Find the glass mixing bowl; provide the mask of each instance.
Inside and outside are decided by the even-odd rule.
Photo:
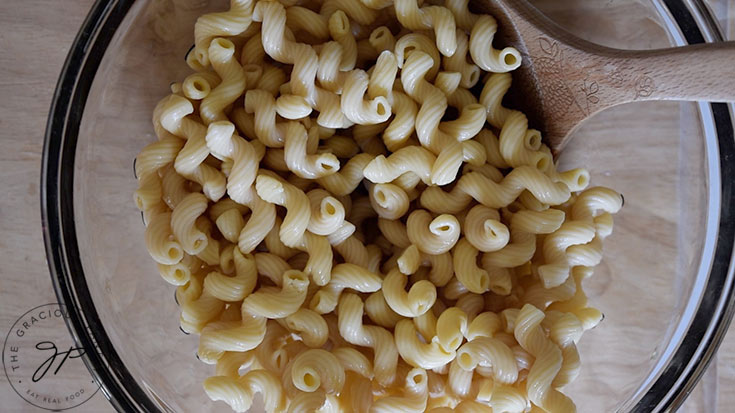
[[[196,360],[197,338],[180,333],[173,288],[161,280],[144,246],[144,228],[131,196],[136,187],[132,163],[139,149],[155,139],[150,120],[154,104],[168,92],[169,83],[188,74],[183,59],[192,42],[195,17],[212,9],[226,9],[226,1],[188,0],[98,0],[74,43],[62,74],[51,109],[44,150],[42,184],[42,209],[48,262],[59,299],[69,308],[71,333],[88,351],[84,359],[114,407],[122,411],[228,411],[224,403],[211,404],[200,386],[212,369]],[[732,107],[726,104],[656,102],[625,105],[603,112],[583,125],[560,158],[562,165],[588,167],[594,183],[615,188],[625,195],[626,206],[617,217],[615,234],[606,241],[604,261],[586,285],[591,302],[605,313],[605,321],[581,339],[582,374],[566,391],[577,403],[580,411],[665,411],[679,407],[704,371],[733,315],[733,244],[735,229],[735,154]],[[592,41],[615,47],[642,49],[722,40],[715,20],[701,1],[693,0],[539,0],[534,3],[565,28]]]

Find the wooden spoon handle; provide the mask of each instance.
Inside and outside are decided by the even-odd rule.
[[[607,68],[615,68],[597,79],[600,88],[608,88],[609,101],[605,102],[609,105],[640,100],[727,101],[735,101],[735,42],[724,42],[720,43],[702,44],[674,48],[646,51],[609,51],[599,58],[607,61]],[[626,88],[616,88],[624,80],[619,77],[625,73],[634,74],[633,82],[625,82]]]
[[[585,118],[599,111],[619,104],[637,101],[660,100],[705,101],[735,101],[735,42],[712,43],[657,50],[631,51],[607,48],[574,38],[552,39],[542,36],[529,44],[528,54],[538,82],[537,87],[543,97],[544,117],[555,120],[544,127],[549,135],[563,137]]]

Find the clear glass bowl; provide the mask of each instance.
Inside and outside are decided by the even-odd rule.
[[[132,163],[139,149],[155,139],[150,122],[153,105],[168,92],[169,81],[182,79],[188,71],[183,59],[193,40],[194,18],[209,10],[226,8],[226,1],[188,0],[100,0],[93,8],[75,42],[59,82],[49,119],[43,160],[42,203],[45,240],[51,274],[59,298],[69,309],[72,335],[89,350],[85,360],[113,405],[121,411],[228,411],[224,405],[209,402],[200,384],[213,371],[196,360],[197,338],[180,332],[173,288],[162,281],[144,247],[141,217],[131,199],[136,186]],[[565,390],[578,404],[579,411],[665,411],[679,407],[705,369],[733,316],[733,261],[735,177],[732,107],[724,104],[656,102],[625,105],[601,113],[581,127],[559,161],[566,166],[588,167],[594,183],[615,188],[625,194],[626,206],[616,218],[616,232],[606,241],[604,261],[586,285],[591,300],[606,316],[600,327],[586,334],[579,345],[584,368],[579,378]],[[619,48],[642,49],[722,40],[714,18],[700,1],[666,0],[537,0],[534,4],[572,32],[599,43]]]

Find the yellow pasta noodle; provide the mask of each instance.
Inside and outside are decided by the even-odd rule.
[[[184,251],[194,255],[199,253],[206,247],[208,240],[207,236],[197,228],[195,224],[198,217],[206,210],[207,204],[207,199],[201,193],[191,193],[185,197],[173,211],[171,215],[171,228],[176,239],[181,245]]]
[[[164,213],[158,214],[149,222],[145,232],[145,240],[148,251],[153,259],[161,264],[168,265],[172,265],[178,263],[184,256],[184,251],[181,244],[174,239],[174,234],[172,230],[172,213]],[[186,231],[183,227],[180,231]],[[182,227],[185,222],[181,222]]]
[[[225,401],[235,412],[247,412],[252,405],[255,394],[260,394],[263,398],[264,409],[267,413],[282,411],[286,405],[286,400],[279,380],[273,373],[265,370],[252,370],[245,375],[236,379],[225,376],[214,376],[205,380],[204,388],[210,398],[215,401],[220,400]]]
[[[209,59],[214,69],[222,80],[218,86],[211,90],[209,94],[201,101],[200,112],[203,120],[208,123],[218,120],[224,120],[225,116],[223,112],[224,108],[236,100],[242,94],[245,89],[247,84],[246,74],[236,57],[234,56],[235,50],[235,46],[231,41],[221,38],[217,38],[210,43],[208,54]]]
[[[328,284],[317,292],[313,297],[310,304],[310,308],[321,314],[332,312],[336,307],[338,303],[339,297],[343,290],[348,288],[359,292],[368,293],[374,292],[381,288],[382,280],[379,276],[358,265],[343,263],[333,267],[330,280]]]
[[[389,51],[393,51],[395,47],[395,38],[388,27],[384,26],[380,26],[372,31],[369,37],[369,42],[372,47],[378,52]]]
[[[215,37],[224,36],[234,36],[246,31],[252,22],[252,16],[253,0],[231,0],[229,10],[225,12],[207,14],[199,17],[194,27],[195,47],[195,56],[199,63],[206,66],[210,59],[208,55],[208,50],[210,43]]]
[[[247,351],[253,349],[262,342],[265,332],[265,327],[266,319],[261,317],[255,317],[247,315],[242,321],[221,321],[209,323],[201,332],[197,354],[202,361],[213,364],[227,351]]]
[[[292,380],[296,387],[305,392],[312,392],[320,388],[329,393],[340,392],[344,384],[345,376],[345,372],[338,358],[333,354],[327,351],[318,349],[310,349],[298,355],[294,361],[291,372]]]
[[[436,335],[439,345],[446,351],[454,351],[461,345],[464,338],[467,334],[468,320],[467,314],[459,308],[453,307],[442,312],[437,321],[436,330]]]
[[[373,155],[362,153],[353,157],[341,168],[339,172],[319,178],[317,181],[320,185],[333,194],[339,196],[349,195],[360,183],[364,176],[364,168],[374,159]]]
[[[396,12],[396,17],[403,26],[411,30],[433,29],[435,34],[437,47],[442,54],[449,57],[455,53],[457,46],[455,33],[456,27],[454,17],[449,9],[439,6],[429,6],[419,7],[418,2],[414,0],[394,0],[394,4]]]
[[[473,25],[470,37],[470,51],[472,58],[479,67],[488,72],[501,73],[511,71],[517,68],[521,65],[521,55],[515,48],[509,47],[499,50],[492,48],[492,42],[497,30],[497,22],[492,16],[486,15],[481,15]]]
[[[176,172],[172,164],[171,166],[165,168],[162,175],[161,188],[161,193],[162,199],[170,209],[174,209],[179,202],[189,193],[189,184],[187,180]]]
[[[280,230],[279,235],[285,245],[291,247],[298,245],[306,230],[311,216],[311,211],[308,198],[302,191],[295,187],[272,176],[266,175],[259,175],[256,181],[256,188],[258,195],[266,201],[272,203],[286,207],[287,213]]]
[[[341,97],[341,104],[344,115],[352,122],[358,124],[375,124],[385,122],[391,116],[391,106],[386,97],[382,96],[378,96],[367,102],[364,98],[368,90],[369,82],[369,78],[366,72],[359,70],[353,70],[346,77]]]
[[[255,355],[253,351],[249,351],[245,352],[226,352],[217,362],[215,375],[220,376],[224,376],[238,378],[240,369],[252,366],[256,363]]]
[[[460,233],[460,225],[458,221],[454,216],[448,215],[441,215],[433,219],[427,211],[423,210],[416,210],[408,216],[407,225],[407,231],[410,241],[417,246],[419,250],[425,253],[436,255],[446,253],[457,243]]]
[[[405,317],[416,317],[430,310],[434,303],[437,297],[436,288],[430,281],[422,280],[412,285],[408,292],[404,291],[408,280],[406,276],[402,274],[396,268],[387,274],[383,282],[383,292],[386,302],[393,311]]]
[[[371,204],[380,217],[393,220],[398,219],[404,215],[408,211],[410,201],[405,191],[396,185],[388,184],[376,184],[369,190]]]
[[[445,68],[454,72],[460,73],[461,77],[460,85],[465,88],[471,88],[479,81],[480,73],[480,68],[476,65],[467,62],[467,58],[469,49],[469,43],[467,35],[463,31],[459,30],[456,32],[457,48],[455,52],[452,56],[448,56],[443,57],[443,61]],[[447,0],[447,6],[450,7],[453,2],[457,3],[457,0]],[[465,11],[466,9],[466,1],[465,3]]]
[[[306,32],[317,40],[323,41],[329,38],[329,34],[328,19],[325,17],[307,8],[298,6],[294,6],[286,8],[287,24],[295,33],[301,30]]]
[[[362,319],[364,306],[361,299],[356,294],[342,294],[339,305],[339,333],[348,343],[372,348],[374,353],[373,367],[376,379],[381,385],[390,385],[395,378],[398,356],[398,352],[392,334],[384,328],[370,325],[364,325]]]
[[[349,19],[343,10],[338,10],[329,16],[328,25],[328,29],[331,36],[341,47],[341,58],[339,64],[339,71],[348,71],[354,69],[357,58],[357,47],[355,39],[351,32]]]
[[[306,345],[313,348],[320,348],[325,344],[328,338],[328,327],[323,317],[315,312],[305,308],[301,308],[296,312],[286,317],[285,322],[288,329],[293,332],[299,334]]]
[[[264,287],[250,295],[244,300],[242,305],[243,309],[253,314],[269,318],[283,318],[297,312],[306,298],[306,294],[309,281],[306,275],[302,272],[295,270],[289,270],[284,273],[282,285],[280,289],[269,287]]]
[[[286,136],[284,150],[284,159],[289,170],[301,178],[314,179],[333,174],[339,170],[341,164],[335,155],[329,153],[313,154],[307,154],[307,147],[308,137],[307,132],[303,125],[295,122],[289,122],[286,128]]]
[[[560,412],[577,411],[572,401],[552,386],[553,380],[560,371],[563,360],[561,351],[543,332],[540,325],[544,317],[544,313],[532,306],[527,304],[522,308],[517,317],[514,333],[520,345],[536,359],[528,374],[527,381],[528,396],[531,402],[547,411]]]
[[[508,384],[513,383],[517,380],[518,373],[514,355],[512,351],[505,343],[493,338],[483,337],[479,337],[463,345],[457,352],[457,358],[459,366],[466,370],[471,370],[480,364],[484,364],[492,366],[494,379],[499,382]]]
[[[490,287],[490,277],[487,271],[477,265],[478,250],[472,246],[466,238],[462,238],[456,245],[453,252],[453,259],[455,275],[458,281],[462,283],[470,292],[481,294],[485,293]]]
[[[431,369],[440,367],[445,365],[455,358],[455,350],[445,350],[437,341],[433,340],[427,343],[423,343],[418,339],[415,328],[412,322],[408,320],[401,320],[395,327],[395,333],[396,344],[400,355],[406,362],[413,366],[425,369]]]
[[[428,399],[428,378],[425,370],[417,368],[409,371],[405,379],[405,388],[402,396],[389,396],[381,398],[374,402],[371,411],[377,413],[386,413],[399,411],[409,413],[420,413],[426,410]]]
[[[231,277],[215,271],[208,274],[204,281],[204,291],[217,298],[223,301],[232,302],[236,302],[241,300],[248,296],[254,290],[257,280],[257,268],[254,258],[250,255],[243,255],[238,249],[234,249],[233,252],[235,271],[235,275]]]
[[[365,301],[365,312],[374,323],[385,328],[394,328],[398,321],[402,320],[404,318],[392,310],[385,300],[385,299],[381,290],[370,295]]]

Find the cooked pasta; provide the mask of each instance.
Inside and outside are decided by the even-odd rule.
[[[424,183],[431,183],[431,174],[436,158],[432,153],[422,147],[414,146],[407,146],[396,151],[388,157],[380,155],[375,158],[364,168],[363,173],[365,178],[374,183],[388,183],[396,179],[407,172],[411,172],[419,176]]]
[[[328,22],[328,29],[331,36],[341,47],[341,58],[339,64],[339,71],[349,71],[355,68],[357,57],[357,48],[355,39],[351,31],[349,19],[343,10],[338,10],[330,15]]]
[[[354,191],[361,182],[364,176],[364,168],[373,160],[374,156],[365,153],[361,153],[353,157],[341,168],[339,172],[319,178],[317,181],[320,185],[333,194],[339,196],[343,196],[348,195]]]
[[[481,337],[472,340],[465,344],[457,350],[457,360],[460,367],[466,370],[472,370],[480,364],[484,364],[493,368],[493,377],[497,382],[509,384],[514,383],[517,379],[517,368],[514,355],[511,349],[505,343],[493,338]]]
[[[393,220],[401,218],[408,210],[410,206],[410,201],[408,196],[405,191],[396,185],[390,184],[376,184],[369,190],[370,201],[372,206],[381,218]]]
[[[193,72],[169,86],[170,94],[156,103],[151,117],[156,141],[142,148],[133,165],[138,185],[133,197],[145,225],[144,243],[163,281],[175,286],[181,330],[199,335],[198,359],[217,368],[204,383],[205,394],[239,412],[250,411],[258,398],[266,412],[282,412],[575,412],[574,403],[560,391],[582,372],[578,344],[584,332],[602,322],[602,313],[591,306],[582,285],[603,258],[603,241],[613,233],[613,215],[622,208],[623,197],[612,189],[590,186],[591,176],[585,169],[557,170],[551,151],[523,112],[502,105],[513,81],[510,72],[523,63],[518,49],[494,45],[498,24],[492,16],[470,12],[468,0],[277,0],[231,0],[229,10],[200,16],[194,27],[194,45],[185,61]]]
[[[368,379],[372,379],[374,375],[371,361],[362,353],[356,349],[351,347],[340,347],[333,351],[334,355],[339,359],[340,363],[346,372],[354,372]]]
[[[544,313],[527,303],[518,314],[514,331],[514,335],[523,349],[536,358],[536,359],[528,374],[526,387],[530,401],[547,411],[562,412],[575,410],[573,402],[556,388],[551,386],[562,366],[563,358],[561,349],[552,342],[544,333],[540,325],[544,317]]]
[[[470,38],[470,52],[473,60],[479,67],[488,72],[498,73],[502,73],[514,70],[521,65],[521,56],[519,51],[511,47],[507,47],[501,50],[497,50],[492,47],[493,39],[497,30],[497,22],[492,16],[486,15],[480,15],[472,27]]]
[[[180,150],[184,147],[185,141],[174,136],[174,137],[164,139],[150,144],[143,148],[137,156],[135,160],[135,172],[136,176],[140,181],[150,174],[155,173],[161,168],[174,161]]]
[[[446,351],[454,351],[461,345],[464,338],[467,334],[468,320],[467,313],[456,307],[452,307],[443,311],[437,320],[436,329],[436,335],[439,345]]]
[[[341,105],[345,116],[353,123],[363,125],[376,124],[384,122],[391,116],[391,107],[386,97],[382,96],[377,96],[371,100],[367,101],[364,98],[368,90],[369,80],[367,73],[361,70],[353,70],[346,78],[344,84],[341,97]]]
[[[477,205],[471,209],[466,216],[463,227],[467,241],[474,247],[483,252],[489,252],[499,250],[509,243],[510,233],[508,227],[500,221],[500,216],[496,210],[481,205]]]
[[[443,63],[445,68],[455,73],[459,73],[461,77],[460,84],[463,88],[472,88],[479,81],[480,73],[480,68],[476,65],[467,62],[467,58],[469,49],[469,43],[467,34],[461,30],[457,30],[456,34],[457,48],[455,52],[452,56],[447,56],[443,57]],[[447,0],[447,7],[451,8],[453,3],[457,3],[457,0]],[[465,0],[464,11],[466,11],[467,2]],[[455,17],[457,16],[457,12],[455,12]],[[467,30],[463,27],[462,29]]]
[[[339,170],[340,166],[339,160],[334,155],[329,153],[313,154],[307,154],[308,133],[302,124],[295,122],[289,122],[286,127],[286,136],[284,148],[284,159],[289,170],[301,178],[314,179],[333,174]]]
[[[413,100],[403,93],[394,90],[392,93],[393,101],[392,107],[395,117],[389,123],[383,132],[382,137],[384,143],[387,149],[394,152],[406,146],[415,128],[415,121],[418,110],[417,104]]]
[[[454,272],[457,280],[465,286],[468,291],[478,294],[482,294],[490,289],[490,278],[488,272],[484,269],[479,267],[477,263],[478,250],[464,237],[456,245],[453,252],[453,258]]]
[[[412,0],[394,0],[396,16],[399,22],[408,29],[413,30],[420,30],[433,29],[435,35],[437,48],[444,56],[450,56],[454,54],[457,48],[455,32],[456,26],[454,18],[449,9],[439,6],[431,6],[419,7],[418,1]]]
[[[221,400],[225,402],[236,412],[247,412],[252,405],[255,394],[260,394],[263,399],[263,407],[267,413],[282,411],[286,405],[286,400],[280,382],[274,373],[265,370],[255,369],[238,378],[233,378],[225,376],[214,376],[205,380],[204,388],[208,396],[214,401]]]
[[[397,313],[405,317],[417,317],[430,310],[434,303],[437,297],[436,288],[434,284],[426,280],[422,280],[412,285],[408,292],[405,289],[408,279],[405,275],[394,269],[383,279],[383,292],[386,302],[391,309]]]
[[[148,223],[145,233],[145,242],[149,253],[154,260],[161,264],[168,265],[172,265],[181,261],[184,256],[184,251],[181,244],[173,239],[174,234],[172,231],[172,214],[169,212],[155,215]]]
[[[195,255],[204,250],[207,244],[208,240],[207,236],[196,227],[196,220],[207,209],[207,199],[201,193],[191,193],[182,200],[172,212],[170,220],[172,232],[181,245],[184,251],[189,254]]]
[[[298,355],[294,361],[291,372],[291,377],[295,386],[305,392],[313,392],[320,388],[329,393],[339,393],[344,385],[345,376],[345,372],[344,368],[337,357],[333,354],[325,350],[317,349],[310,349]]]
[[[255,357],[254,351],[241,352],[227,352],[218,359],[216,366],[215,374],[218,376],[224,376],[236,378],[240,376],[240,369],[257,366],[257,361]]]
[[[479,172],[470,172],[462,176],[450,192],[445,192],[437,187],[429,187],[422,195],[422,205],[434,212],[444,212],[451,213],[459,208],[459,212],[467,207],[473,199],[489,208],[500,208],[510,205],[526,189],[538,200],[549,205],[561,205],[569,199],[571,192],[565,184],[558,182],[554,182],[547,176],[535,168],[527,166],[522,166],[514,169],[500,182],[496,182]]]
[[[286,8],[287,20],[287,24],[293,32],[303,31],[314,37],[315,40],[324,41],[329,38],[329,34],[328,19],[325,17],[307,8],[298,6],[294,6]]]
[[[365,301],[365,312],[372,322],[380,326],[387,328],[393,328],[403,317],[391,309],[385,299],[382,291],[377,291],[369,296]]]
[[[225,120],[226,116],[223,112],[225,108],[236,100],[243,92],[247,85],[246,74],[235,55],[235,45],[229,40],[221,38],[217,38],[211,42],[208,52],[208,57],[215,71],[222,80],[220,84],[209,92],[206,97],[202,99],[200,107],[200,113],[202,118],[207,124],[217,120]]]
[[[453,216],[445,214],[432,219],[431,215],[426,210],[416,210],[409,215],[407,222],[407,231],[409,239],[422,252],[427,254],[438,255],[448,252],[458,241],[461,229],[459,221]]]
[[[254,259],[251,255],[244,255],[237,249],[233,249],[233,257],[235,272],[235,276],[229,276],[216,272],[210,272],[204,280],[204,290],[213,296],[223,301],[230,302],[237,302],[248,296],[255,288],[257,281],[257,268]]]
[[[425,344],[418,338],[416,329],[413,323],[408,320],[402,320],[395,326],[395,338],[398,351],[401,356],[409,365],[426,369],[431,369],[440,367],[446,365],[454,359],[456,355],[454,350],[445,350],[438,342],[433,340]]]
[[[200,100],[206,97],[211,92],[212,88],[217,86],[220,82],[219,76],[204,72],[200,72],[195,74],[194,74],[187,77],[182,84],[182,91],[185,97],[191,100]]]
[[[330,280],[328,284],[317,292],[313,297],[310,304],[310,308],[321,314],[332,312],[336,308],[341,292],[348,288],[359,292],[368,293],[374,292],[381,288],[382,280],[380,276],[369,271],[365,268],[354,264],[344,263],[333,267]]]
[[[223,12],[206,14],[198,18],[194,28],[195,46],[195,56],[199,64],[206,66],[210,61],[208,51],[210,43],[215,37],[226,36],[236,36],[246,31],[252,22],[252,10],[254,2],[251,0],[231,0],[229,11]]]
[[[308,102],[303,97],[295,95],[281,95],[276,101],[276,113],[283,118],[292,120],[305,118],[311,113],[312,109]]]
[[[340,335],[349,343],[372,348],[374,353],[373,366],[377,382],[384,386],[390,385],[394,381],[397,367],[398,353],[392,334],[383,327],[364,325],[362,320],[364,304],[356,294],[342,294],[339,305],[338,318]]]
[[[239,352],[251,350],[262,342],[265,332],[265,327],[266,319],[261,317],[255,317],[247,316],[241,321],[221,321],[209,323],[201,332],[197,354],[200,360],[213,364],[227,351],[234,351]]]
[[[388,27],[384,26],[380,26],[372,31],[369,38],[369,42],[372,47],[378,52],[389,51],[393,51],[395,47],[395,38]]]
[[[346,212],[343,205],[326,191],[321,189],[315,189],[306,193],[309,200],[312,211],[311,217],[307,229],[311,232],[318,235],[329,235],[341,228],[345,221]]]
[[[426,410],[428,399],[428,379],[425,369],[416,368],[409,371],[405,378],[405,388],[402,396],[389,396],[381,398],[374,402],[371,408],[371,412],[378,413],[388,413],[398,411],[408,413],[420,413]]]
[[[188,116],[194,111],[193,105],[182,96],[172,95],[161,103],[161,116],[160,120],[162,127],[172,134],[186,139],[186,143],[176,156],[174,162],[175,171],[188,179],[196,182],[202,186],[202,192],[211,200],[216,202],[224,195],[226,188],[226,181],[223,173],[214,167],[203,162],[209,154],[205,139],[207,128],[196,120]],[[141,170],[137,176],[142,177]]]
[[[215,223],[225,239],[232,243],[236,243],[239,237],[239,235],[245,223],[241,212],[233,208],[220,215],[217,219]]]
[[[309,223],[311,215],[311,210],[308,198],[302,191],[295,187],[270,175],[259,175],[256,181],[256,189],[260,197],[264,200],[268,202],[283,206],[287,209],[287,213],[283,221],[279,234],[282,241],[285,245],[293,248],[299,244]]]
[[[284,273],[281,289],[269,287],[264,287],[250,295],[243,301],[242,306],[243,310],[256,315],[269,318],[283,318],[297,312],[305,300],[309,281],[305,274],[297,270],[289,270]]]
[[[254,113],[254,131],[256,136],[266,147],[273,148],[279,148],[284,146],[285,124],[281,123],[276,124],[276,101],[272,95],[266,91],[261,89],[253,89],[246,92],[245,97],[245,111],[249,113]]]
[[[177,173],[172,165],[170,165],[162,172],[161,189],[161,197],[168,207],[172,209],[189,193],[188,181],[183,177]],[[147,206],[142,204],[143,200],[139,206]],[[141,180],[141,186],[143,183]]]

